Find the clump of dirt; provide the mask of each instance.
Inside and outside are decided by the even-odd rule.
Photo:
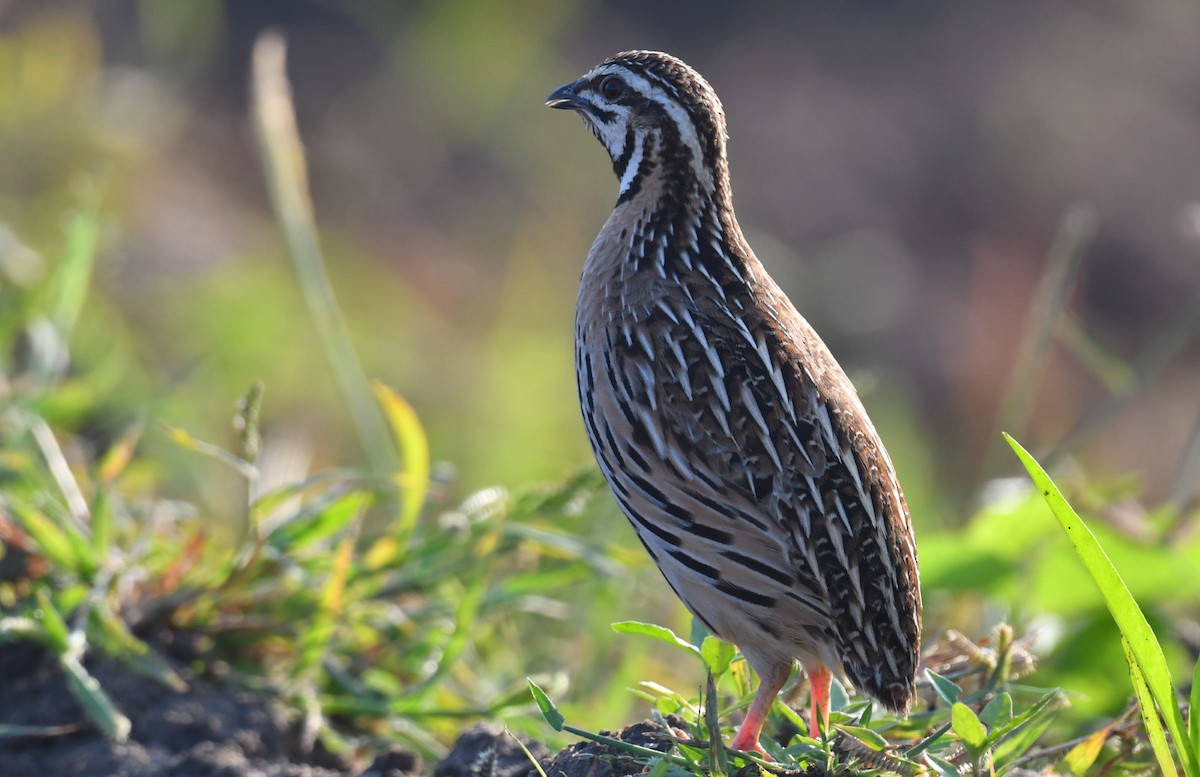
[[[132,724],[129,740],[123,743],[111,742],[87,724],[55,658],[44,649],[26,642],[0,646],[0,723],[33,726],[61,726],[78,730],[60,736],[0,738],[0,762],[6,775],[25,777],[112,775],[116,777],[154,777],[172,775],[183,777],[257,775],[268,777],[338,777],[351,773],[347,764],[319,747],[304,753],[295,728],[269,700],[244,691],[219,688],[200,678],[188,677],[188,691],[180,693],[130,671],[120,664],[103,656],[89,657],[86,666]]]
[[[374,777],[538,777],[526,753],[501,726],[479,725],[464,731],[448,756],[429,770],[416,755],[399,749],[381,754],[367,767],[355,767],[318,746],[310,750],[302,746],[295,722],[274,701],[243,690],[226,688],[179,668],[189,687],[182,694],[134,673],[104,656],[90,656],[85,665],[133,724],[128,742],[110,742],[87,723],[69,691],[56,659],[41,647],[26,643],[0,644],[0,725],[63,727],[71,732],[52,736],[0,737],[0,772],[7,777]],[[641,772],[644,766],[605,745],[582,741],[553,756],[540,741],[523,741],[545,772],[556,777],[627,777]],[[670,739],[656,723],[640,723],[610,736],[662,751],[670,748]]]

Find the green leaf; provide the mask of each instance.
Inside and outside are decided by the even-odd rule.
[[[660,759],[654,763],[649,772],[646,773],[646,777],[664,777],[672,767],[672,765],[670,761],[666,759]]]
[[[1053,481],[1032,456],[1006,433],[1005,438],[1023,464],[1072,543],[1079,558],[1086,567],[1129,647],[1150,692],[1165,720],[1167,728],[1174,742],[1185,772],[1190,777],[1200,777],[1200,760],[1195,749],[1188,746],[1189,742],[1175,690],[1162,648],[1140,608],[1092,532],[1065,499]]]
[[[973,757],[980,755],[984,750],[985,742],[987,738],[987,730],[971,708],[960,702],[955,702],[951,709],[951,719],[953,730]]]
[[[1082,777],[1095,762],[1102,750],[1113,724],[1110,723],[1087,737],[1067,753],[1060,765],[1077,777]]]
[[[530,692],[535,702],[548,724],[556,731],[562,731],[566,720],[553,703],[545,693],[533,680],[529,679],[528,681]]]
[[[868,728],[853,725],[835,724],[833,727],[838,730],[857,740],[867,748],[876,752],[885,752],[888,747],[888,741],[880,733]]]
[[[929,669],[925,669],[925,673],[929,680],[935,692],[948,706],[956,703],[961,696],[962,690],[960,686],[948,679]]]
[[[622,634],[632,634],[646,636],[675,646],[702,658],[700,649],[689,642],[678,637],[672,630],[658,625],[634,621],[624,621],[611,624],[613,631]]]
[[[929,763],[933,765],[937,772],[942,777],[961,777],[961,773],[956,765],[949,761],[927,753],[926,758]]]
[[[980,720],[991,730],[1010,721],[1013,715],[1013,702],[1011,696],[1006,692],[1002,692],[991,699],[979,714]]]
[[[700,649],[701,656],[715,680],[719,679],[728,669],[736,653],[736,648],[732,644],[713,636],[709,636],[704,639]]]

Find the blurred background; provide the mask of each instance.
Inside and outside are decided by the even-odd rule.
[[[998,449],[1000,428],[1111,489],[1127,509],[1102,514],[1135,538],[1147,505],[1194,506],[1200,374],[1200,5],[1024,1],[994,4],[643,3],[548,0],[499,3],[219,0],[0,0],[0,258],[7,284],[29,276],[62,245],[64,213],[90,207],[103,216],[99,264],[75,358],[92,363],[112,410],[85,419],[96,439],[115,434],[139,411],[210,438],[227,438],[235,401],[256,378],[265,381],[264,435],[314,468],[362,457],[300,298],[263,182],[247,107],[250,46],[267,28],[282,31],[329,272],[367,372],[403,393],[425,423],[450,503],[480,489],[558,479],[591,461],[578,414],[572,358],[575,287],[589,244],[614,203],[616,186],[606,154],[575,117],[543,108],[544,96],[618,50],[654,47],[678,55],[710,79],[726,106],[735,202],[750,245],[853,376],[897,464],[920,535],[952,537],[976,510],[988,480],[1018,473],[1017,461]],[[935,595],[933,624],[981,628],[1013,612],[1017,586],[1003,607],[974,606],[970,619]],[[241,498],[178,470],[173,488],[219,513]],[[654,571],[641,561],[635,584],[653,592],[615,609],[618,617],[646,617],[644,601],[675,607]],[[1039,346],[1038,310],[1056,311],[1055,292],[1065,307],[1048,341]],[[632,534],[611,508],[603,532],[632,547]],[[184,454],[150,435],[165,462]]]

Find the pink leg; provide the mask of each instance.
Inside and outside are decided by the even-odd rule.
[[[731,749],[756,752],[769,760],[772,760],[759,743],[761,731],[766,721],[768,713],[777,695],[785,683],[790,673],[791,664],[772,667],[766,674],[760,673],[760,685],[748,710],[743,723],[730,745]]]
[[[814,738],[818,736],[820,731],[827,726],[829,718],[830,697],[832,677],[830,671],[821,665],[806,669],[811,688],[811,706],[809,724],[810,728],[809,735]]]

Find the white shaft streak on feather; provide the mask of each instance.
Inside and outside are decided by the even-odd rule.
[[[655,379],[652,368],[650,364],[640,359],[636,359],[635,362],[643,381],[646,396],[652,410],[657,411],[658,407]]]
[[[769,456],[779,470],[783,472],[784,468],[774,444],[771,432],[760,407],[752,392],[746,383],[740,384],[743,405],[750,413],[762,433],[761,440]]]
[[[860,471],[853,453],[853,446],[851,445],[838,450],[839,457],[849,472],[857,490],[861,494],[865,494]],[[864,500],[863,506],[867,513],[870,523],[874,526],[876,517],[873,505],[869,500]]]
[[[669,448],[669,459],[678,474],[689,482],[694,480],[695,476],[691,465],[684,456],[681,448],[677,445],[674,445]]]
[[[826,449],[834,451],[840,451],[837,436],[833,428],[832,420],[830,414],[828,405],[824,403],[819,403],[818,408],[817,417],[825,437]]]
[[[801,440],[797,429],[794,424],[784,424],[790,437],[794,443],[796,452],[800,455],[809,467],[813,467],[813,462],[805,442]]]
[[[855,592],[859,606],[865,608],[864,592],[862,588],[860,571],[857,565],[852,565],[847,571],[851,580],[851,590]],[[872,639],[872,644],[874,647],[874,639]]]
[[[838,515],[845,529],[847,536],[853,536],[854,534],[845,506],[844,501],[840,498],[835,497],[834,501]]]
[[[666,446],[661,433],[650,414],[650,410],[644,406],[638,406],[636,410],[650,439],[656,454],[659,459],[665,461],[668,457]]]
[[[699,266],[699,271],[711,284],[721,298],[723,302],[727,301],[725,292],[722,286],[716,280],[707,267],[702,262]]]
[[[661,311],[670,319],[672,323],[677,324],[679,323],[679,318],[671,307],[664,300],[660,299],[656,302],[655,306]]]
[[[637,332],[637,339],[641,346],[643,351],[651,362],[655,360],[655,354],[651,340],[645,328],[639,328]]]
[[[814,478],[811,475],[804,478],[805,482],[814,501],[814,509],[822,509],[823,504],[823,500]],[[811,517],[811,511],[806,509],[801,509],[797,511],[800,516],[803,530],[806,540],[812,536]]]
[[[685,395],[689,401],[693,400],[693,390],[689,370],[689,366],[677,339],[673,338],[669,338],[668,343],[671,350],[675,356],[680,368],[677,374],[680,383]]]
[[[712,406],[713,415],[726,437],[732,437],[732,434],[728,419],[728,414],[730,407],[728,397],[724,390],[724,386],[716,383],[711,383],[714,387],[718,400],[721,404]]]
[[[665,248],[661,235],[656,245],[657,251],[657,256],[655,264],[656,270],[658,274],[661,278],[666,279],[667,275],[666,271]]]
[[[849,564],[844,545],[844,538],[840,531],[830,530],[828,534],[842,569],[848,568]]]
[[[688,234],[688,245],[692,253],[699,254],[699,235],[702,228],[702,222],[705,210],[697,208],[693,212],[693,218],[689,220],[688,225],[689,229]]]
[[[684,322],[688,325],[704,350],[709,362],[713,368],[711,383],[725,412],[728,413],[732,407],[725,385],[726,371],[715,348],[711,346],[703,330],[696,322],[689,311],[685,310],[682,313]],[[720,419],[723,427],[728,434],[727,422]]]

